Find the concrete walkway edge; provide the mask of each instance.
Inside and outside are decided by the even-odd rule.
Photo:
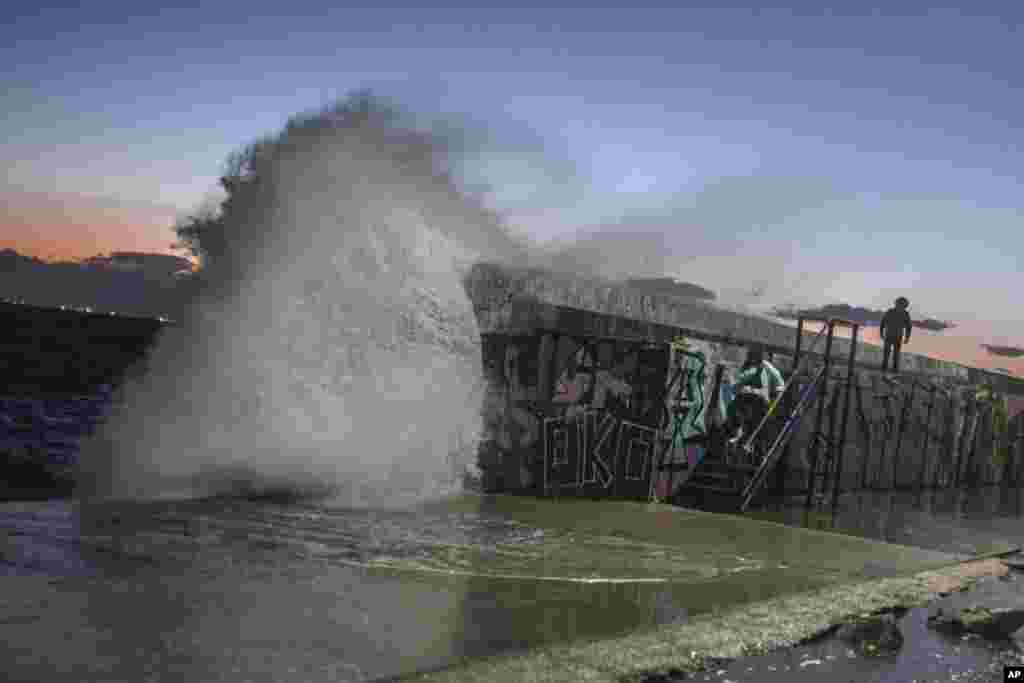
[[[401,677],[403,681],[455,682],[511,681],[640,681],[653,674],[699,671],[706,660],[756,655],[804,641],[850,619],[898,607],[919,607],[947,593],[965,589],[980,577],[996,574],[1005,566],[997,559],[1022,550],[1018,548],[988,554],[910,575],[838,585],[810,592],[786,595],[758,603],[744,605],[716,614],[698,615],[686,623],[633,633],[619,638],[546,647],[519,656],[504,656],[470,662],[459,667]]]

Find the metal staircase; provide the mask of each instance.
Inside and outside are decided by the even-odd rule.
[[[841,430],[835,415],[839,397],[833,398],[828,433],[821,429],[826,400],[817,400],[817,416],[809,448],[808,500],[820,496],[819,489],[832,480],[834,497],[838,495],[847,422],[849,416],[850,390],[854,382],[854,363],[859,325],[838,319],[824,320],[822,329],[812,341],[811,350],[824,333],[825,350],[821,367],[809,377],[806,366],[810,351],[801,358],[801,343],[805,319],[801,318],[798,325],[793,372],[780,394],[770,405],[760,425],[740,444],[730,445],[718,430],[712,430],[702,439],[706,454],[702,460],[684,473],[684,480],[676,496],[676,502],[694,505],[701,508],[745,512],[763,490],[769,474],[788,453],[791,440],[798,430],[802,418],[815,400],[827,396],[834,331],[837,324],[853,327],[845,381],[846,394]],[[783,405],[788,413],[783,421],[775,412]],[[802,390],[795,389],[803,382]]]
[[[703,459],[686,473],[686,477],[676,495],[676,501],[684,504],[688,503],[697,507],[707,509],[737,509],[743,492],[759,469],[754,463],[739,461],[729,455],[730,450],[723,444],[716,444],[706,448],[706,454]]]

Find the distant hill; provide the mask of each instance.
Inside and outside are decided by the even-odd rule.
[[[141,271],[151,276],[168,276],[188,274],[194,271],[192,262],[185,258],[175,255],[138,252],[114,252],[107,256],[96,256],[83,260],[81,264],[88,267],[124,270]]]
[[[982,344],[981,346],[989,353],[993,355],[1011,358],[1015,358],[1024,357],[1024,349],[1019,348],[1017,347]]]
[[[91,308],[96,311],[151,317],[163,316],[175,318],[183,300],[182,293],[188,279],[181,276],[192,271],[192,263],[186,259],[172,255],[129,252],[116,252],[108,256],[98,256],[79,262],[49,262],[23,255],[12,249],[0,250],[0,299],[47,307]]]
[[[33,257],[24,256],[12,249],[4,249],[0,251],[0,273],[10,272],[18,269],[40,265],[45,265],[45,262]]]
[[[781,318],[794,320],[801,316],[820,318],[841,318],[864,325],[873,326],[878,326],[886,311],[878,310],[844,304],[830,304],[824,306],[808,309],[799,309],[782,307],[774,309],[773,314]],[[939,332],[955,327],[954,323],[931,318],[917,319],[912,317],[913,327]]]
[[[680,281],[667,277],[661,278],[636,278],[628,279],[624,282],[628,287],[648,295],[661,295],[704,300],[713,300],[717,297],[714,292],[698,285]]]

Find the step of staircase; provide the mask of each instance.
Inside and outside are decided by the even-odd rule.
[[[688,482],[686,489],[697,489],[702,491],[725,495],[738,497],[740,491],[733,487],[728,487],[718,486],[700,483],[696,483]]]
[[[745,463],[728,463],[721,456],[709,454],[697,465],[697,468],[678,492],[677,496],[680,500],[688,501],[699,508],[720,511],[732,511],[739,506],[742,493],[758,469],[756,465]]]
[[[691,481],[698,478],[713,479],[723,479],[730,482],[734,478],[734,475],[728,472],[716,472],[712,471],[710,472],[705,472],[695,473],[691,479]]]

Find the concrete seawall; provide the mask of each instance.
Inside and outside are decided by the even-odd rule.
[[[91,392],[98,385],[115,383],[127,369],[142,359],[164,325],[161,320],[12,304],[0,302],[0,396],[72,395]]]
[[[651,323],[672,328],[699,338],[741,344],[756,341],[783,353],[792,351],[795,335],[794,328],[769,319],[718,308],[706,302],[656,295],[643,295],[611,282],[574,277],[535,269],[512,268],[493,264],[482,264],[475,267],[466,280],[467,291],[478,310],[481,331],[500,330],[512,327],[548,326],[572,316],[567,311],[583,311],[626,319],[632,323],[583,323],[616,327],[628,336],[658,330],[636,323]],[[1024,395],[1024,380],[910,353],[904,352],[900,363],[907,374],[954,378],[974,383],[989,382],[999,391]],[[861,341],[858,351],[858,366],[880,367],[883,351],[876,345]],[[848,339],[836,338],[832,352],[836,359],[845,359],[849,346]],[[808,347],[814,335],[806,332],[803,347]]]
[[[881,348],[861,342],[857,349],[856,384],[851,390],[851,406],[842,466],[843,490],[864,486],[883,488],[1018,481],[1021,476],[1022,442],[1012,437],[1022,426],[1014,416],[1024,404],[1024,380],[913,354],[904,354],[899,380],[887,383],[880,372]],[[748,342],[764,343],[787,376],[791,370],[796,329],[772,320],[719,309],[704,302],[636,294],[623,286],[546,272],[485,264],[476,266],[466,278],[466,289],[474,305],[481,334],[523,339],[543,337],[544,333],[665,343],[678,336],[685,336],[707,357],[709,369],[720,363],[730,370],[741,364]],[[787,490],[798,490],[808,478],[806,451],[814,430],[814,411],[801,424],[784,467]],[[985,383],[1009,398],[1009,427],[1001,432],[994,427],[991,406],[975,399],[976,388]],[[836,337],[832,352],[835,379],[843,377],[850,341]],[[514,400],[545,402],[544,390],[527,387]],[[532,419],[521,409],[513,416],[528,434],[539,434],[542,428],[524,424]],[[826,398],[828,408],[844,388],[834,381]],[[818,343],[810,366],[821,365],[824,343]],[[814,335],[805,333],[802,347],[807,351]],[[836,419],[842,421],[842,400],[837,404]],[[710,396],[712,371],[708,373],[706,392]],[[833,411],[825,410],[824,430]],[[520,440],[519,452],[532,445]],[[1002,445],[1003,458],[993,456]],[[542,388],[551,378],[536,383]]]
[[[1021,480],[1022,440],[1011,438],[1021,431],[1021,418],[1014,418],[1024,404],[1024,380],[907,353],[900,382],[889,386],[879,374],[880,348],[861,342],[857,355],[858,388],[850,415],[842,470],[844,488],[989,483]],[[473,268],[464,281],[482,334],[540,340],[546,333],[662,343],[684,335],[707,357],[709,369],[720,364],[731,370],[742,361],[745,344],[758,341],[774,352],[777,365],[789,374],[795,328],[767,319],[719,309],[704,302],[638,294],[624,286],[541,271],[482,264]],[[143,359],[164,324],[155,320],[0,304],[0,396],[72,395],[91,392],[99,384],[112,383]],[[787,462],[790,488],[797,489],[806,478],[806,450],[815,420],[804,419]],[[1010,398],[1009,430],[994,429],[991,407],[975,399],[975,389],[985,382]],[[515,409],[509,422],[518,422],[515,451],[537,450],[542,430],[529,410]],[[552,382],[550,366],[532,386],[525,386],[513,400],[540,402],[551,400],[542,390]],[[850,341],[837,337],[833,350],[838,375]],[[805,351],[814,335],[805,333]],[[826,404],[837,395],[835,382]],[[708,372],[708,396],[713,372]]]

